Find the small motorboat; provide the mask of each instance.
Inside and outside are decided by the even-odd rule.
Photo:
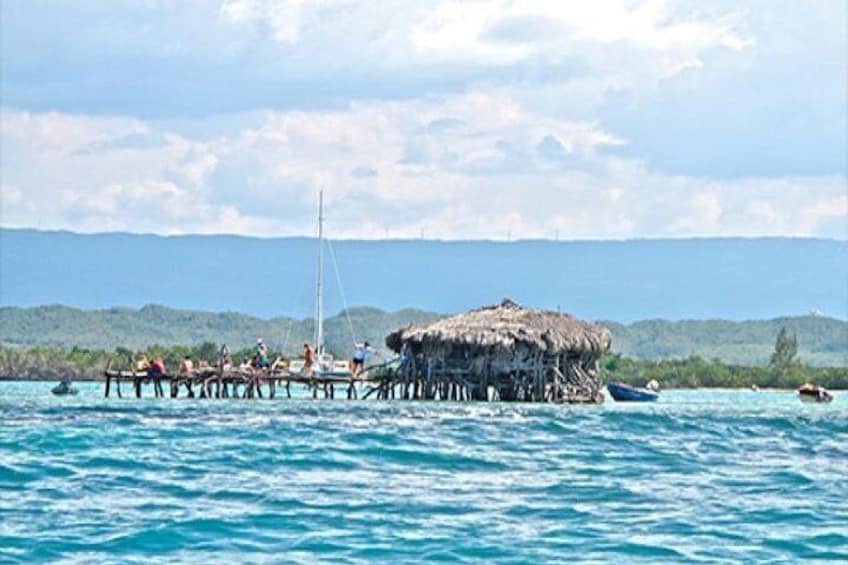
[[[823,387],[807,383],[797,389],[797,391],[799,398],[802,402],[813,403],[830,403],[833,399],[833,395]]]
[[[68,383],[62,382],[57,385],[51,389],[52,394],[61,396],[66,395],[74,395],[78,394],[78,389],[74,387]]]
[[[621,383],[608,383],[607,388],[613,398],[617,401],[622,401],[645,402],[655,401],[659,398],[659,393],[651,390],[635,387]]]
[[[60,382],[50,390],[55,395],[63,396],[66,395],[75,395],[79,392],[73,385],[73,371],[67,371],[62,377]]]

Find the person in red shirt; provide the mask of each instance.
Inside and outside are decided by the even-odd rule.
[[[150,367],[148,370],[148,375],[152,376],[161,375],[166,372],[164,361],[160,358],[156,358],[150,365]]]

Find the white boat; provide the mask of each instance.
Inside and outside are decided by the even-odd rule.
[[[346,361],[335,360],[332,355],[325,354],[318,359],[314,371],[315,374],[322,377],[329,377],[350,378],[352,375],[349,365]],[[302,358],[291,360],[289,364],[289,371],[294,374],[303,374],[306,361]]]
[[[335,360],[332,355],[325,351],[323,324],[323,278],[324,274],[323,239],[323,189],[319,194],[318,223],[318,244],[316,296],[316,328],[314,336],[315,363],[311,374],[318,377],[348,379],[352,378],[353,374],[347,362]],[[304,374],[305,366],[305,359],[292,359],[289,365],[289,372],[293,374]]]

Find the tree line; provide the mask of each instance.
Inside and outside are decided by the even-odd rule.
[[[55,305],[29,308],[0,307],[0,342],[21,347],[50,346],[112,350],[117,345],[138,349],[157,343],[168,347],[210,341],[228,343],[233,349],[250,346],[260,335],[270,345],[291,355],[300,353],[303,342],[312,340],[315,330],[314,321],[277,318],[266,320],[232,312],[218,313],[177,310],[160,306],[147,306],[140,309],[116,308],[98,311],[88,311]],[[612,322],[601,322],[613,333],[613,350],[626,356],[644,360],[683,359],[695,355],[709,359],[717,358],[734,365],[767,365],[775,337],[782,327],[799,336],[798,349],[808,365],[840,367],[848,365],[848,321],[818,316],[804,316],[768,320],[731,321],[721,320],[668,321],[648,320],[625,325]],[[427,323],[439,318],[440,314],[411,310],[387,312],[374,308],[357,307],[327,318],[324,327],[327,348],[346,357],[351,354],[353,341],[379,344],[387,334],[409,324]]]
[[[797,336],[783,327],[778,334],[773,351],[767,366],[750,366],[730,364],[717,359],[707,360],[699,356],[691,356],[685,359],[674,359],[654,361],[642,361],[616,354],[608,354],[601,359],[602,373],[607,381],[623,382],[637,386],[643,386],[654,379],[665,388],[746,388],[754,386],[762,388],[795,388],[808,382],[835,389],[848,389],[848,367],[817,367],[804,364],[799,357]]]
[[[747,388],[753,385],[763,388],[796,388],[807,381],[835,389],[848,389],[848,367],[819,367],[807,365],[799,358],[797,336],[783,327],[778,335],[768,366],[754,366],[730,364],[716,359],[708,360],[699,356],[654,361],[642,360],[616,353],[607,354],[601,359],[602,377],[605,381],[615,381],[641,386],[655,379],[665,388]],[[78,380],[94,380],[100,378],[105,367],[110,364],[115,368],[129,368],[134,357],[141,352],[150,359],[160,357],[165,361],[166,367],[176,369],[182,359],[188,357],[195,361],[206,360],[213,363],[218,359],[221,345],[207,341],[195,346],[171,346],[153,345],[141,350],[119,347],[112,351],[76,347],[70,348],[37,346],[29,348],[0,346],[0,380],[30,380],[57,379],[70,370]],[[253,347],[232,352],[233,360],[238,361],[254,356]],[[272,349],[269,353],[272,358],[281,353]]]

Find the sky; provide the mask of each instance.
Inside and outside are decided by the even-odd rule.
[[[334,238],[516,239],[521,238],[600,239],[709,236],[794,236],[848,239],[846,71],[848,17],[844,0],[672,1],[596,0],[592,2],[436,0],[169,0],[103,1],[5,0],[0,5],[0,226],[97,232],[232,233],[264,237],[314,234],[318,191],[324,189],[328,232]]]

